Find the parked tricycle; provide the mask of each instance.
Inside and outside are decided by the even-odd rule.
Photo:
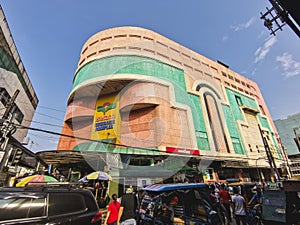
[[[153,184],[142,189],[144,194],[141,200],[139,211],[139,222],[144,225],[149,224],[153,224],[166,225],[170,224],[201,225],[217,225],[221,224],[220,215],[213,209],[210,197],[209,185],[202,183],[188,183],[190,184],[181,183],[179,184]]]

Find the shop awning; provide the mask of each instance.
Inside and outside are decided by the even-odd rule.
[[[65,150],[56,150],[52,151],[45,151],[37,152],[36,155],[40,157],[47,165],[56,165],[71,164],[89,160],[94,160],[98,158],[101,158],[101,155],[97,152],[84,152]]]
[[[73,151],[88,152],[100,152],[107,153],[105,152],[112,153],[124,154],[137,155],[159,155],[159,153],[158,149],[154,148],[152,149],[148,148],[128,147],[118,147],[117,145],[104,143],[98,142],[83,142],[85,143],[81,143],[74,147]]]

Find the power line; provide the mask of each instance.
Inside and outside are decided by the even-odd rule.
[[[67,111],[59,110],[57,109],[44,106],[38,105],[38,107],[51,110],[54,111],[65,113]]]
[[[40,122],[33,120],[23,120],[25,121],[33,123],[37,123],[37,124],[50,126],[55,127],[61,128],[62,130],[63,126],[59,125],[58,125],[47,123]]]
[[[99,140],[94,140],[89,138],[77,137],[72,135],[62,134],[64,133],[59,133],[42,129],[29,127],[22,125],[13,124],[16,126],[21,129],[25,129],[37,131],[60,136],[67,137],[75,139],[85,140],[88,141],[95,142],[108,145],[112,145],[121,147],[132,148],[143,150],[153,151],[158,152],[158,151],[165,152],[157,149],[149,149],[138,147],[131,146],[114,143],[107,142]]]
[[[50,116],[49,115],[37,112],[34,112],[37,114],[48,117],[54,119],[61,121],[63,121],[63,120],[56,117]]]
[[[72,135],[62,134],[64,133],[59,133],[42,129],[29,127],[21,125],[15,125],[21,129],[27,129],[42,132],[55,135],[77,139],[84,140],[92,142],[95,142],[107,145],[112,145],[120,147],[138,149],[144,151],[148,151],[157,152],[166,153],[165,151],[157,149],[145,148],[138,147],[134,146],[131,146],[114,143],[107,142],[99,140],[94,140],[89,138],[77,137]],[[176,155],[180,156],[196,157],[196,155],[189,155],[181,153],[176,153]]]
[[[72,138],[74,139],[85,140],[87,141],[100,143],[106,145],[112,145],[127,148],[132,148],[141,150],[146,151],[159,152],[166,153],[165,151],[157,149],[145,148],[133,146],[124,145],[120,144],[107,142],[99,140],[95,140],[93,139],[80,137],[72,135],[62,134],[64,133],[59,133],[52,131],[36,128],[28,127],[23,125],[15,124],[11,122],[11,123],[20,129],[26,129],[41,132],[50,134],[55,135]],[[216,155],[201,155],[201,157],[208,159],[210,158],[215,160],[218,155],[216,151]],[[176,153],[176,155],[188,156],[192,157],[196,157],[198,155],[189,155],[181,153]],[[236,159],[236,156],[225,156],[228,158]],[[251,158],[245,158],[243,159],[251,160]],[[281,159],[277,158],[275,158],[279,160]]]
[[[65,110],[61,110],[54,108],[49,107],[47,106],[43,106],[38,104],[37,107],[38,108],[42,108],[54,111],[59,112],[65,113],[66,112]],[[30,103],[23,101],[18,101],[18,104],[21,104],[26,107],[29,105],[32,106]],[[32,108],[31,106],[30,108]]]

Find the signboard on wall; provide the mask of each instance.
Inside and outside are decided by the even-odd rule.
[[[187,149],[183,148],[167,147],[166,148],[166,152],[169,153],[187,154],[190,155],[200,155],[200,151],[198,150]]]
[[[117,141],[114,143],[119,143],[120,120],[119,107],[119,102],[118,95],[111,95],[107,96],[103,96],[97,100],[96,106],[94,114],[94,118],[92,132],[91,139],[96,140],[105,140],[114,139]]]
[[[151,179],[147,178],[137,178],[137,186],[140,187],[144,187],[151,184]]]

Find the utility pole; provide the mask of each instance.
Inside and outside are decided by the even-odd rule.
[[[280,179],[280,175],[278,170],[273,156],[267,141],[265,135],[264,137],[263,132],[259,124],[258,123],[259,130],[262,138],[266,153],[271,170],[273,174],[277,176],[278,179]]]
[[[0,129],[2,137],[1,138],[1,142],[0,150],[5,152],[4,153],[2,159],[0,159],[0,173],[4,172],[3,171],[3,169],[6,165],[11,151],[9,150],[7,150],[7,146],[11,135],[12,135],[15,130],[15,129],[14,125],[12,128],[11,124],[13,120],[13,116],[11,112],[13,108],[15,100],[18,95],[20,91],[17,89],[12,97],[6,105],[6,109],[4,113],[0,122],[1,129],[0,127]]]

